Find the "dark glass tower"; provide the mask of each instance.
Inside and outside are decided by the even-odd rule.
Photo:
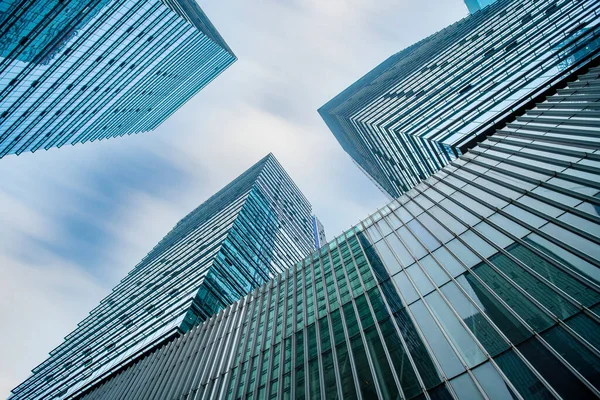
[[[194,0],[71,0],[5,0],[0,3],[0,156],[56,147],[153,130],[226,68],[236,60],[235,56]]]
[[[240,298],[299,260],[314,249],[311,221],[311,206],[271,153],[182,219],[79,325],[73,332],[66,336],[64,343],[52,351],[49,358],[33,370],[33,375],[13,391],[14,399],[45,399],[68,396],[159,343],[187,331],[191,328]]]
[[[322,107],[319,112],[343,148],[383,191],[392,197],[399,196],[481,141],[527,105],[541,99],[575,69],[595,58],[600,46],[600,4],[597,0],[565,1],[546,0],[534,1],[499,0],[482,10],[409,47],[386,60]]]
[[[114,399],[319,399],[425,399],[439,400],[452,399],[588,399],[600,397],[600,137],[597,132],[600,121],[600,68],[594,68],[493,135],[304,260],[181,337],[118,372],[78,398],[87,400]]]

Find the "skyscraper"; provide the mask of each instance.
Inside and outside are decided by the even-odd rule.
[[[497,0],[465,0],[465,3],[470,13],[474,13],[482,9],[491,4]]]
[[[600,45],[600,2],[595,0],[569,1],[521,1],[499,0],[482,10],[462,20],[392,56],[320,108],[319,112],[343,148],[380,188],[391,197],[398,197],[469,149],[526,107],[561,85],[564,78],[597,56]]]
[[[313,215],[312,214],[311,219],[313,230],[315,244],[315,248],[318,249],[327,242],[324,227],[320,220],[319,220],[317,216]]]
[[[311,206],[271,153],[181,220],[78,326],[63,343],[51,352],[49,358],[33,370],[33,375],[12,391],[15,399],[64,398],[159,343],[185,332],[243,296],[299,260],[314,249],[311,222]]]
[[[190,398],[261,399],[319,398],[398,399],[433,399],[584,399],[600,397],[600,138],[597,132],[600,121],[600,67],[595,67],[505,127],[336,239],[191,331],[136,362],[77,398],[88,400]]]
[[[7,0],[0,3],[0,156],[44,149],[126,135],[154,129],[226,68],[236,60],[235,56],[194,0],[75,0],[67,2],[59,0]]]

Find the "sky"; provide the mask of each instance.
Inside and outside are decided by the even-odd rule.
[[[5,397],[54,349],[141,258],[185,215],[269,152],[274,154],[312,204],[313,210],[324,224],[328,238],[333,238],[385,204],[385,198],[343,151],[317,113],[318,108],[392,54],[468,15],[462,0],[198,0],[200,5],[239,59],[154,132],[1,158],[0,162],[0,353],[0,397]]]

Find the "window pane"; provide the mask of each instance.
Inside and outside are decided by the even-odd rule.
[[[492,321],[507,337],[513,343],[519,343],[531,336],[533,334],[523,326],[520,321],[515,318],[504,305],[499,302],[490,292],[469,273],[457,278],[457,281],[469,296],[478,306],[484,310],[486,314]]]
[[[437,250],[433,252],[433,256],[438,260],[441,265],[445,270],[449,272],[452,277],[455,277],[465,272],[465,268],[446,248],[442,247]]]
[[[553,324],[552,319],[548,316],[539,308],[507,281],[493,270],[489,265],[483,263],[472,269],[497,295],[499,295],[504,301],[510,307],[528,323],[534,330],[541,331],[547,328]],[[470,273],[468,279],[475,280]]]
[[[485,318],[474,304],[463,293],[453,281],[441,287],[442,291],[469,329],[492,356],[496,355],[508,348],[508,345],[496,330]],[[477,303],[485,310],[482,303]]]
[[[422,392],[414,370],[393,324],[389,319],[388,319],[380,323],[380,326],[384,340],[397,375],[404,393],[407,398],[414,396]]]
[[[441,382],[441,378],[433,361],[429,353],[424,344],[423,340],[418,333],[412,320],[404,308],[395,315],[399,328],[405,342],[409,347],[409,351],[423,381],[426,388],[432,388]]]
[[[503,400],[513,398],[515,398],[512,391],[491,363],[487,362],[472,371],[480,385],[486,393],[490,400]]]
[[[393,277],[394,280],[398,286],[400,294],[404,299],[406,304],[409,304],[419,298],[419,297],[411,282],[408,279],[405,272],[403,271]]]
[[[565,329],[560,326],[555,326],[541,335],[560,355],[576,369],[593,385],[597,388],[600,388],[600,359],[596,356],[586,347],[569,334]]]
[[[409,307],[424,336],[445,373],[450,378],[459,374],[465,370],[463,366],[429,313],[421,300],[409,306]]]
[[[563,398],[572,398],[576,399],[593,398],[594,396],[590,390],[578,379],[554,356],[549,352],[539,340],[533,338],[517,347],[528,360],[542,375]]]
[[[517,284],[557,316],[564,319],[576,313],[579,310],[556,292],[503,254],[498,254],[490,258],[490,261],[513,280]]]
[[[461,324],[438,292],[433,292],[424,299],[430,306],[434,314],[453,343],[463,357],[469,367],[472,367],[484,361],[486,357],[466,330]]]
[[[419,291],[423,296],[430,292],[434,290],[434,287],[430,281],[418,265],[415,264],[407,269],[406,271],[416,285]]]
[[[449,281],[450,279],[446,272],[441,268],[431,255],[430,255],[418,261],[422,267],[433,280],[438,287]]]
[[[473,382],[471,378],[468,374],[464,374],[450,381],[452,387],[456,393],[459,399],[471,399],[476,400],[483,399],[483,397]]]
[[[512,350],[503,354],[496,359],[497,364],[521,395],[526,399],[538,399],[542,400],[551,399],[555,398],[539,380],[527,367],[515,353]]]
[[[374,369],[377,377],[377,381],[384,398],[389,399],[398,398],[399,392],[394,380],[391,367],[388,363],[382,344],[375,326],[373,326],[365,331],[365,336],[368,350],[374,365]]]

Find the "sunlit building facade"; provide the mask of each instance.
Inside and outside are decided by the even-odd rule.
[[[588,399],[600,397],[600,137],[597,133],[600,78],[600,68],[594,68],[535,107],[392,202],[283,273],[187,333],[119,371],[78,397],[87,400],[116,399],[319,399],[491,399]]]
[[[271,153],[182,219],[78,326],[63,343],[51,352],[49,358],[33,370],[33,375],[12,391],[15,399],[44,399],[65,398],[161,342],[182,334],[247,294],[314,250],[313,234],[311,224],[311,206]]]
[[[235,56],[194,0],[72,0],[8,0],[0,2],[0,157],[10,154],[17,154],[153,130],[194,95],[235,61]]]
[[[369,177],[392,199],[404,193],[472,147],[527,107],[561,85],[565,78],[597,56],[600,45],[600,2],[595,0],[567,1],[544,0],[536,1],[514,0],[499,0],[480,11],[393,55],[320,108],[319,112],[343,148]]]

